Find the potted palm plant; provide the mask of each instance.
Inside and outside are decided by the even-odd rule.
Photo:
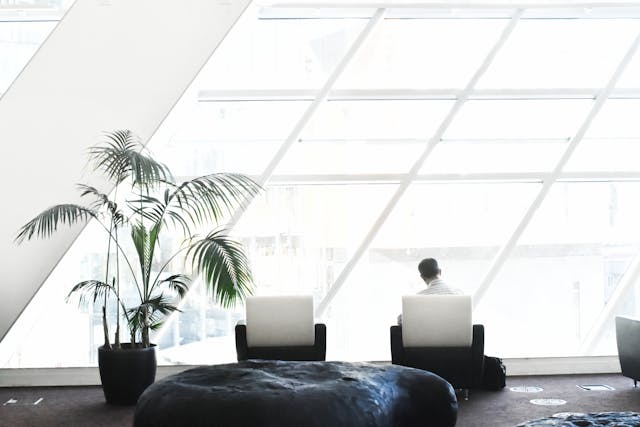
[[[203,176],[180,183],[175,183],[169,168],[152,157],[130,130],[106,133],[105,141],[89,149],[89,163],[95,172],[102,173],[116,189],[109,195],[87,185],[78,185],[82,200],[88,200],[87,204],[59,204],[44,210],[20,229],[16,238],[18,243],[34,238],[48,238],[60,227],[95,221],[106,231],[106,258],[103,277],[84,280],[74,286],[68,296],[79,295],[80,304],[101,302],[104,343],[99,349],[98,358],[102,384],[107,402],[115,404],[134,404],[143,390],[155,380],[156,363],[155,348],[150,339],[150,332],[160,327],[166,316],[178,310],[178,302],[187,294],[191,281],[189,274],[168,273],[169,266],[181,258],[191,273],[200,275],[215,302],[225,307],[231,306],[252,292],[252,278],[247,259],[240,244],[229,237],[220,224],[224,216],[258,193],[261,188],[248,177],[239,174],[217,173]],[[170,230],[178,231],[184,239],[173,253],[161,260],[159,246],[160,236]],[[134,286],[135,302],[126,297],[121,290],[121,279],[126,273]],[[116,305],[114,339],[111,343],[107,306],[110,302]],[[127,322],[129,343],[120,343],[120,321]],[[197,235],[194,229],[214,223],[216,228],[203,236]],[[130,186],[130,195],[122,202],[117,192],[126,185]],[[127,233],[134,250],[128,253],[126,240]]]

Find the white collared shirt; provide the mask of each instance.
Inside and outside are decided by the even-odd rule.
[[[463,293],[459,289],[451,287],[443,280],[438,278],[429,282],[427,289],[421,291],[417,294],[424,295],[459,295]]]

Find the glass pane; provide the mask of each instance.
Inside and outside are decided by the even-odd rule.
[[[424,150],[429,136],[433,133],[450,107],[450,102],[440,101],[387,101],[383,102],[363,101],[325,103],[319,110],[303,132],[300,142],[293,146],[275,173],[280,174],[364,174],[406,173]]]
[[[4,0],[0,2],[0,20],[14,21],[18,21],[22,22],[38,20],[59,20],[76,0]]]
[[[6,91],[9,86],[17,76],[52,30],[57,24],[57,22],[0,22],[0,94]]]
[[[456,141],[444,140],[438,144],[420,172],[425,174],[438,173],[468,174],[475,173],[528,173],[538,172],[543,173],[551,171],[555,167],[567,144],[563,141],[516,141]]]
[[[584,139],[576,149],[574,153],[564,169],[565,172],[638,172],[638,158],[640,158],[640,139]]]
[[[640,100],[634,99],[608,99],[589,127],[584,138],[569,161],[564,170],[571,172],[590,171],[604,172],[627,171],[635,171],[638,167],[637,159],[640,155],[640,122],[634,118],[636,113],[640,107]]]
[[[67,304],[64,299],[75,284],[90,278],[104,278],[102,270],[106,253],[106,241],[103,230],[95,223],[91,223],[81,234],[25,309],[9,333],[18,334],[20,338],[17,348],[10,349],[4,348],[2,352],[8,352],[8,363],[2,368],[68,367],[97,365],[97,347],[103,344],[100,304],[91,304],[78,308],[76,299]]]
[[[199,78],[201,88],[230,90],[263,89],[320,88],[346,52],[365,23],[365,20],[335,19],[300,20],[295,19],[283,20],[256,19],[256,9],[251,7],[245,14],[217,50],[214,56]]]
[[[568,139],[574,135],[586,117],[592,105],[592,100],[525,100],[491,101],[482,101],[468,101],[461,109],[444,135],[445,139],[534,139],[563,138]]]
[[[586,133],[584,138],[636,138],[640,137],[640,122],[635,118],[636,113],[640,107],[640,99],[608,99],[594,119]]]
[[[630,62],[621,76],[616,86],[618,88],[640,88],[640,52],[637,50]]]
[[[253,175],[260,175],[270,160],[288,136],[308,105],[308,102],[205,102],[193,103],[184,116],[176,120],[175,130],[167,141],[155,139],[152,143],[152,149],[155,154],[169,165],[174,173],[180,176],[194,176],[217,172],[235,172]]]
[[[498,38],[504,24],[503,20],[444,19],[440,20],[418,19],[389,19],[382,21],[366,42],[338,81],[336,87],[348,89],[377,88],[460,88],[464,87]]]
[[[579,128],[592,105],[592,101],[582,100],[506,100],[497,101],[467,101],[458,113],[445,133],[444,139],[438,144],[421,169],[421,174],[440,173],[466,174],[471,173],[507,173],[548,172],[552,170],[566,148],[566,144]]]
[[[537,19],[533,20],[521,20],[485,74],[478,83],[478,88],[591,88],[605,86],[630,46],[637,33],[637,24],[635,20],[609,19],[582,19],[574,20],[552,19]]]
[[[640,190],[640,183],[565,183],[555,185],[534,218],[478,308],[476,318],[480,318],[491,333],[492,338],[487,351],[508,357],[573,356],[581,355],[583,342],[604,306],[625,273],[630,262],[640,249],[640,226],[637,219],[640,214],[640,204],[637,195]],[[623,297],[622,311],[615,312],[637,313],[636,291],[631,289]],[[616,355],[615,342],[610,333],[606,342],[600,344],[597,350],[600,354]]]

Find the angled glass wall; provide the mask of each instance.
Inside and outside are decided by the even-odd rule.
[[[376,26],[371,19],[375,11],[363,6],[313,8],[253,5],[229,35],[148,147],[182,178],[220,171],[242,172],[264,182],[264,191],[238,218],[232,232],[246,247],[256,281],[256,295],[313,294],[321,320],[328,324],[328,358],[347,360],[389,360],[388,333],[399,312],[401,296],[421,290],[416,264],[424,257],[437,257],[447,280],[476,297],[475,320],[486,325],[487,353],[508,357],[611,355],[616,352],[611,323],[614,314],[638,315],[640,286],[628,280],[640,253],[638,156],[640,133],[635,115],[640,105],[639,54],[635,53],[618,81],[606,91],[640,30],[640,8],[615,6],[560,8],[503,9],[455,8],[389,9]],[[98,273],[107,249],[95,243],[100,230],[90,225],[65,257],[17,324],[25,333],[20,349],[3,349],[5,367],[93,365],[101,334],[98,307],[78,308],[63,301],[73,283]],[[197,281],[180,309],[155,336],[162,363],[189,364],[227,362],[235,360],[233,326],[243,315],[243,306],[227,311],[211,304]],[[42,356],[39,349],[46,338],[75,343]],[[375,27],[361,46],[354,45],[369,24]],[[592,116],[599,95],[609,98]]]

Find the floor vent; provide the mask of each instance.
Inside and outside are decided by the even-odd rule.
[[[556,406],[563,405],[567,403],[565,400],[559,399],[534,399],[529,402],[535,405],[548,406]]]
[[[601,384],[590,384],[588,385],[577,385],[578,388],[589,391],[607,391],[616,390],[612,387],[607,385]]]
[[[525,393],[535,393],[543,391],[543,388],[534,386],[516,386],[514,387],[510,387],[509,390],[514,392]]]
[[[33,406],[41,404],[41,402],[45,399],[41,397],[31,401],[33,400],[20,400],[12,398],[11,398],[2,404],[2,406]]]

